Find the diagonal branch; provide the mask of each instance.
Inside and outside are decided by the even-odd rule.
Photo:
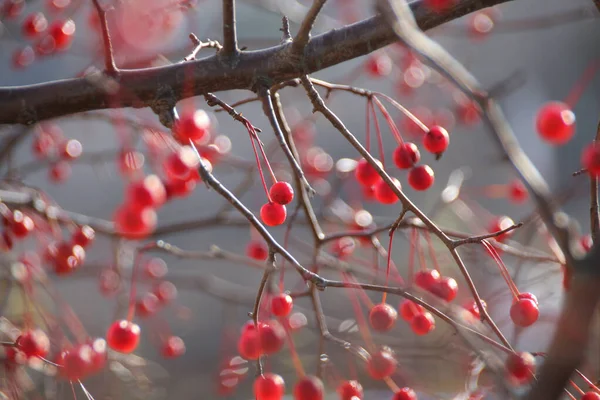
[[[118,70],[115,63],[113,49],[106,16],[106,10],[100,5],[99,0],[92,0],[99,17],[101,27],[104,50],[105,72],[110,75],[114,75],[118,73]]]
[[[296,54],[302,54],[310,38],[310,32],[313,26],[316,19],[327,0],[314,0],[312,5],[309,10],[301,24],[300,28],[296,36],[293,40],[291,51]]]
[[[221,55],[227,57],[234,55],[238,52],[236,25],[236,9],[235,0],[222,0],[223,8],[223,43],[222,48],[219,53]]]
[[[591,235],[593,243],[597,243],[600,238],[600,210],[598,202],[598,178],[590,173],[590,225]],[[599,121],[594,142],[600,142],[600,123]]]

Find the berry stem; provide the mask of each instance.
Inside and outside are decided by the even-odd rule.
[[[377,95],[380,96],[389,102],[407,117],[412,120],[415,124],[421,128],[425,133],[429,131],[429,128],[416,116],[395,100],[392,98],[382,93],[378,92]]]
[[[484,238],[481,242],[487,251],[494,260],[499,268],[500,272],[512,293],[514,298],[517,299],[520,293],[518,289],[512,280],[508,271],[505,265],[498,254],[494,247]]]
[[[597,392],[600,392],[600,389],[591,381],[579,370],[577,369],[574,371],[588,384],[590,388]]]
[[[398,143],[401,144],[404,142],[400,133],[396,125],[387,110],[383,105],[378,99],[376,96],[372,96],[375,103],[386,120],[388,124]]]
[[[409,282],[413,282],[414,278],[414,274],[415,252],[416,242],[418,239],[418,233],[417,228],[412,228],[410,238],[409,261],[408,276],[408,280]]]
[[[136,286],[136,282],[137,272],[141,263],[140,264],[140,259],[141,253],[145,250],[143,248],[138,251],[134,259],[132,270],[130,290],[130,294],[128,308],[127,320],[132,321],[134,317],[135,313],[135,307],[136,291],[137,287]]]
[[[575,84],[564,101],[571,109],[576,105],[584,91],[588,87],[590,82],[594,77],[600,67],[600,60],[596,60],[591,62],[585,70],[580,78]]]
[[[348,295],[353,307],[359,331],[369,349],[375,349],[375,345],[372,339],[368,325],[366,321],[362,312],[362,309],[358,300],[354,295],[348,293]],[[351,281],[353,277],[344,272],[342,272],[342,278],[345,283],[349,283],[356,284],[356,281],[352,282]],[[360,289],[359,293],[363,291]]]
[[[417,237],[416,246],[418,254],[420,267],[422,271],[428,270],[427,269],[426,261],[425,259],[425,255],[421,244],[420,235],[417,230]]]
[[[370,140],[371,142],[370,135],[370,116],[372,105],[372,99],[368,97],[366,105],[366,122],[365,141],[366,141],[365,145],[366,151],[370,153]]]
[[[253,129],[247,124],[245,125],[247,129],[249,133],[254,154],[262,184],[267,197],[269,203],[273,203],[269,193],[268,187],[267,187],[259,156],[258,152],[257,151],[256,146],[253,135]],[[255,133],[254,133],[255,136],[257,134]]]
[[[383,168],[385,169],[385,153],[383,147],[382,135],[381,132],[380,127],[376,113],[375,108],[372,102],[371,103],[371,109],[375,123],[376,131],[377,135],[378,147],[379,153]]]
[[[284,323],[284,327],[286,334],[286,338],[288,342],[289,347],[293,365],[299,378],[303,378],[305,376],[305,372],[301,361],[297,352],[291,335],[288,327]]]

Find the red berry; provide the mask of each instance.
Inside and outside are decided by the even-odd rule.
[[[408,387],[404,387],[398,391],[394,394],[393,400],[417,400],[417,396],[414,390]]]
[[[163,344],[162,351],[162,355],[166,358],[175,358],[179,357],[185,353],[186,349],[184,341],[180,337],[176,336],[169,336]]]
[[[35,227],[33,220],[29,216],[18,210],[15,210],[12,214],[9,223],[10,228],[12,235],[16,238],[23,238],[30,234],[29,233],[33,231]]]
[[[583,395],[580,399],[581,400],[600,400],[600,394],[599,394],[596,392],[589,391],[584,394]]]
[[[521,298],[514,302],[510,309],[510,316],[514,324],[521,327],[527,327],[531,325],[536,322],[539,316],[539,309],[537,304],[534,300],[527,298]]]
[[[345,381],[338,387],[337,391],[339,395],[340,400],[359,400],[363,399],[364,393],[363,395],[363,390],[362,386],[358,381],[354,380],[348,380],[350,381]]]
[[[436,270],[421,270],[416,273],[414,279],[416,285],[425,290],[430,291],[433,286],[441,279],[440,273]]]
[[[31,38],[36,36],[47,29],[48,25],[48,21],[42,12],[38,12],[28,16],[23,22],[22,29],[24,35]]]
[[[443,277],[430,288],[431,293],[447,301],[447,302],[451,302],[456,296],[458,291],[458,287],[457,283],[453,278],[447,277]]]
[[[291,296],[284,293],[280,293],[280,294],[273,296],[271,300],[271,310],[274,316],[283,317],[288,316],[291,311],[293,307],[293,300]]]
[[[166,275],[168,271],[168,267],[166,263],[163,259],[159,258],[150,258],[144,265],[144,272],[147,277],[151,279],[161,279]]]
[[[536,124],[537,131],[544,140],[551,144],[558,145],[564,144],[571,139],[575,132],[575,114],[572,112],[567,104],[559,102],[548,102],[540,109],[537,115]]]
[[[285,330],[279,322],[275,320],[271,320],[264,323],[259,323],[258,327],[258,331],[261,349],[264,354],[273,354],[278,352],[284,345],[286,335]]]
[[[425,6],[431,10],[439,13],[444,11],[448,9],[453,6],[455,0],[425,0],[424,2]]]
[[[268,255],[268,248],[263,241],[253,240],[248,243],[246,250],[246,254],[251,258],[259,261],[263,261],[267,259]]]
[[[178,292],[176,286],[172,282],[166,281],[161,281],[154,287],[153,292],[161,303],[165,304],[170,302],[174,300],[177,296]]]
[[[47,157],[54,148],[56,144],[53,138],[50,134],[44,132],[40,132],[34,139],[32,145],[32,149],[35,155],[39,158],[43,158]]]
[[[162,206],[166,201],[166,197],[167,195],[165,187],[163,183],[157,175],[148,175],[143,180],[136,182],[130,184],[127,190],[128,203],[134,208],[138,208],[142,209],[146,207],[156,208]]]
[[[58,161],[52,165],[49,171],[49,179],[56,183],[61,183],[67,180],[71,176],[72,170],[71,166],[68,162],[64,161]]]
[[[237,346],[238,351],[241,357],[248,360],[256,360],[261,354],[261,345],[260,340],[257,329],[252,321],[251,321],[245,325],[241,335],[238,341]]]
[[[520,384],[528,382],[533,378],[535,371],[535,359],[532,354],[524,352],[520,353],[513,353],[509,355],[506,364],[507,372],[510,378],[517,383]]]
[[[8,19],[17,17],[21,13],[25,6],[25,0],[6,0],[3,5],[3,6],[0,10],[1,14]]]
[[[481,314],[478,306],[475,300],[473,300],[466,304],[464,308],[472,314],[474,318],[478,320],[481,318]],[[485,309],[486,303],[482,299],[482,303]]]
[[[189,195],[193,192],[196,187],[196,182],[193,180],[180,180],[176,179],[164,183],[167,196],[167,198],[180,197],[185,197]]]
[[[67,49],[70,45],[73,39],[75,32],[75,23],[70,19],[66,21],[57,21],[50,26],[49,31],[55,42],[56,50],[62,50]]]
[[[177,151],[169,155],[165,160],[163,164],[163,167],[170,180],[189,180],[194,169],[195,171],[201,161],[195,151],[189,146],[183,146]]]
[[[322,400],[324,396],[324,386],[321,380],[314,376],[307,375],[300,379],[294,386],[293,392],[294,400]]]
[[[294,196],[294,191],[292,187],[289,183],[282,181],[278,181],[271,187],[269,193],[271,198],[273,202],[282,205],[287,205],[293,200]]]
[[[358,161],[355,171],[355,177],[361,185],[369,187],[374,185],[381,180],[381,176],[378,174],[377,170],[368,163],[366,159],[362,159]],[[381,167],[381,163],[377,160],[376,161]]]
[[[510,201],[516,204],[520,204],[524,202],[528,199],[528,192],[524,184],[520,180],[516,179],[509,184],[508,189],[508,196]]]
[[[280,225],[284,223],[287,215],[286,206],[275,203],[267,203],[261,207],[260,214],[262,220],[264,224],[271,227]]]
[[[35,61],[35,52],[31,46],[26,46],[21,49],[16,50],[13,54],[12,60],[14,68],[22,68],[26,67]]]
[[[367,71],[371,76],[376,77],[381,77],[386,76],[390,74],[393,66],[392,61],[388,55],[383,52],[371,54],[366,63],[366,67]]]
[[[59,375],[64,378],[72,381],[81,380],[92,370],[92,348],[87,344],[82,344],[62,351],[60,355],[57,363],[61,368],[58,369]]]
[[[107,358],[107,344],[105,340],[101,338],[96,338],[98,339],[93,340],[89,345],[92,351],[92,357],[91,369],[90,373],[94,373],[100,371],[105,366]]]
[[[79,245],[66,242],[62,242],[54,246],[49,246],[48,249],[51,255],[55,273],[58,275],[66,275],[71,273],[80,267],[85,262],[85,250]]]
[[[420,305],[415,303],[410,300],[406,299],[401,302],[400,307],[400,314],[403,319],[410,323],[415,316],[424,312],[424,308]]]
[[[106,335],[106,340],[109,347],[118,352],[125,353],[131,353],[137,348],[140,338],[140,327],[136,324],[127,320],[120,320],[112,323],[109,328]]]
[[[414,333],[418,335],[424,335],[432,331],[435,327],[435,321],[432,315],[428,311],[420,314],[415,315],[411,322],[411,327]]]
[[[332,253],[341,259],[346,257],[350,255],[355,251],[356,245],[356,241],[351,237],[346,236],[335,240],[332,246]]]
[[[581,158],[581,163],[584,168],[587,169],[588,174],[596,177],[600,176],[600,142],[593,142],[585,147],[582,153]]]
[[[73,234],[72,239],[72,243],[80,246],[84,248],[90,245],[94,241],[95,237],[95,233],[94,229],[87,225],[85,225],[77,228],[77,229]]]
[[[380,380],[390,376],[395,372],[397,365],[397,361],[394,356],[390,351],[386,350],[382,350],[377,352],[370,357],[367,363],[367,368],[368,372],[373,379]]]
[[[146,293],[142,298],[137,301],[136,306],[136,312],[139,317],[147,317],[155,314],[159,307],[160,302],[157,296],[153,293]]]
[[[175,139],[181,143],[187,145],[191,139],[194,142],[199,142],[204,138],[206,138],[210,131],[210,119],[207,113],[202,110],[197,110],[193,112],[184,112],[177,121],[174,126],[173,131]]]
[[[399,198],[393,190],[385,181],[381,179],[374,185],[375,196],[378,201],[383,204],[393,204],[399,201]],[[401,191],[401,183],[395,178],[391,178],[397,188]]]
[[[400,169],[407,169],[413,167],[420,159],[420,153],[417,147],[414,143],[410,142],[404,142],[395,149],[393,153],[393,160],[395,165]]]
[[[282,377],[278,375],[270,373],[266,373],[266,374],[259,376],[255,379],[253,387],[256,400],[280,400],[283,398],[285,391],[285,383]]]
[[[488,232],[491,233],[498,232],[508,228],[514,225],[514,221],[509,217],[505,216],[501,216],[492,220],[489,226]],[[497,241],[501,242],[511,236],[512,232],[513,231],[509,231],[494,237]]]
[[[412,188],[419,191],[423,191],[429,189],[433,185],[434,181],[434,173],[432,169],[427,165],[420,165],[414,167],[409,171],[408,176],[408,182]]]
[[[26,358],[40,357],[44,357],[48,354],[50,347],[50,343],[46,333],[39,329],[24,331],[16,340],[15,343],[16,349],[23,353]]]
[[[426,150],[434,154],[440,154],[444,152],[447,148],[449,144],[449,136],[447,130],[440,126],[436,125],[430,128],[428,132],[424,135],[423,140],[423,144]]]
[[[384,303],[381,303],[374,306],[371,310],[369,316],[369,320],[372,328],[376,331],[380,332],[384,332],[388,331],[392,329],[397,319],[397,312],[395,308],[388,304]]]
[[[536,305],[539,305],[537,297],[533,294],[529,292],[522,292],[517,295],[518,299],[529,299],[533,301]]]
[[[156,213],[152,208],[135,208],[130,205],[125,204],[116,211],[114,217],[115,229],[118,233],[120,235],[128,239],[140,239],[150,235],[155,228],[157,220]]]

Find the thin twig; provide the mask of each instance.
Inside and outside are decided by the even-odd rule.
[[[92,0],[98,15],[101,27],[104,51],[105,71],[108,75],[114,75],[119,72],[117,68],[115,63],[113,49],[106,16],[106,10],[100,5],[99,0]]]
[[[598,202],[598,178],[592,174],[588,174],[590,175],[590,225],[591,235],[593,243],[597,243],[599,238],[600,232],[600,210]],[[600,121],[598,125],[594,143],[600,143]]]
[[[302,54],[310,38],[310,32],[313,26],[315,21],[319,14],[326,1],[327,0],[313,0],[313,4],[308,11],[301,24],[298,32],[292,43],[292,52],[296,54]]]

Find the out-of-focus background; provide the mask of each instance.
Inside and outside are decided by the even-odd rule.
[[[600,78],[591,79],[573,109],[577,118],[577,134],[569,144],[556,149],[541,141],[534,129],[535,114],[544,101],[565,100],[586,69],[600,57],[596,39],[600,33],[598,12],[590,0],[523,0],[494,7],[494,29],[482,40],[469,35],[470,16],[430,31],[430,35],[451,51],[488,89],[500,85],[499,99],[523,147],[557,194],[572,193],[564,209],[580,220],[583,234],[589,231],[586,176],[573,177],[571,173],[579,169],[580,149],[595,136],[598,121]],[[262,271],[230,262],[188,260],[160,255],[169,265],[168,279],[180,286],[178,301],[151,320],[141,320],[143,344],[136,354],[144,357],[111,364],[112,370],[85,383],[96,399],[163,399],[217,398],[217,377],[225,361],[236,356],[236,337],[251,308]],[[423,158],[435,168],[436,186],[423,194],[409,188],[404,172],[393,170],[411,199],[427,213],[438,209],[440,194],[452,172],[460,168],[465,175],[464,203],[437,211],[435,219],[442,226],[461,230],[478,229],[483,233],[490,215],[508,215],[517,222],[534,211],[531,201],[517,207],[503,198],[491,199],[481,193],[482,186],[508,183],[515,177],[494,147],[484,124],[466,125],[457,118],[451,130],[451,145],[440,162],[425,154]],[[551,336],[554,318],[560,307],[562,276],[558,265],[523,263],[507,256],[505,262],[517,272],[518,287],[532,291],[540,298],[541,319],[535,325],[522,331],[515,329],[508,316],[510,298],[497,270],[478,248],[465,248],[463,256],[497,324],[519,350],[543,351]],[[50,184],[47,165],[33,162],[30,137],[17,147],[2,171],[48,193],[63,209],[108,220],[122,200],[124,183],[110,156],[83,158],[73,166],[72,178],[61,184]],[[414,336],[403,323],[380,340],[396,350],[403,372],[398,376],[423,394],[451,398],[461,391],[470,355],[448,327],[438,320],[435,333],[423,338]],[[2,20],[0,44],[0,86],[22,85],[72,77],[92,66],[102,67],[99,38],[90,25],[91,1],[83,1],[70,15],[77,25],[76,39],[67,53],[37,60],[25,69],[12,68],[13,52],[24,45],[18,20]],[[187,35],[193,31],[200,39],[220,39],[220,1],[199,1],[193,11],[172,14],[170,34],[135,38],[137,14],[113,20],[118,65],[138,65],[139,60],[152,60],[156,64],[179,61],[191,48]],[[102,336],[111,320],[125,315],[122,301],[100,295],[97,277],[103,267],[114,261],[115,240],[100,237],[88,256],[88,264],[72,278],[55,282],[59,295],[72,306],[90,334]],[[239,45],[254,49],[276,45],[281,41],[281,15],[289,16],[293,33],[310,2],[289,0],[237,1]],[[409,96],[399,93],[396,82],[403,69],[398,63],[389,77],[374,78],[363,72],[352,85],[385,92],[410,108],[456,109],[452,91],[437,88],[435,74]],[[252,232],[246,227],[216,226],[206,229],[165,234],[158,237],[185,249],[208,250],[212,245],[243,254]],[[67,137],[81,140],[85,154],[106,153],[120,145],[114,125],[87,115],[54,120]],[[224,200],[200,184],[191,197],[171,202],[159,212],[159,225],[164,226],[213,216]],[[350,340],[359,340],[359,334],[351,327],[354,314],[345,290],[329,290],[321,295],[332,332]],[[293,335],[306,370],[316,371],[318,338],[310,303],[306,297],[295,302],[298,311],[306,316],[306,326]],[[344,2],[331,0],[313,34],[341,26],[349,11],[359,20],[372,15],[371,2],[360,0]],[[365,115],[364,99],[340,92],[331,100],[331,107],[358,138],[364,139]],[[323,118],[316,118],[316,141],[335,161],[344,157],[356,158],[356,153]],[[225,113],[214,114],[217,134],[228,136],[235,156],[253,160],[246,132]],[[333,345],[327,345],[326,370],[344,377],[365,376],[364,366]],[[162,360],[157,349],[157,335],[170,331],[184,338],[188,352],[176,360]],[[308,116],[311,108],[301,89],[285,89],[281,94],[288,115],[299,120]],[[230,283],[239,298],[230,302],[203,291],[202,280],[210,275]],[[318,78],[339,83],[362,67],[366,59],[357,59],[315,74]],[[469,298],[464,281],[444,250],[436,244],[443,271],[459,280],[459,304]],[[257,103],[238,107],[262,132],[266,141],[273,134]],[[239,372],[249,367],[247,375],[227,399],[249,399],[254,365],[242,363],[234,369]],[[245,173],[227,166],[216,166],[215,175],[230,188],[245,179]],[[293,370],[287,350],[265,365],[293,381]],[[397,218],[399,207],[365,203],[381,224]],[[530,243],[548,253],[542,234],[528,228],[514,235],[515,242]],[[394,249],[394,260],[402,272],[407,269],[409,244],[403,232]],[[380,384],[365,378],[366,399],[388,399],[392,395]],[[259,184],[242,199],[255,212],[264,201]],[[125,110],[125,115],[159,126],[156,117],[148,110]],[[338,193],[347,203],[354,204],[360,191],[349,183]],[[229,104],[253,95],[248,91],[217,93]],[[290,252],[306,263],[311,257],[304,247],[292,246]],[[71,387],[59,384],[54,398],[70,398]],[[45,8],[41,1],[27,1],[24,14]],[[310,239],[303,227],[293,230],[293,237],[304,241]],[[2,143],[22,127],[3,127]],[[357,254],[356,264],[371,262],[371,251]],[[468,225],[455,216],[470,210],[475,214]],[[388,159],[394,142],[387,130],[384,136]],[[398,50],[392,46],[384,50],[396,61]],[[202,99],[186,101],[208,110]],[[283,238],[283,228],[272,229],[278,239]],[[161,1],[151,0],[148,6],[161,6]],[[275,160],[283,161],[282,153],[276,151]],[[400,299],[392,297],[390,303],[397,305]],[[290,270],[289,283],[296,282]],[[42,395],[52,398],[51,390]]]

